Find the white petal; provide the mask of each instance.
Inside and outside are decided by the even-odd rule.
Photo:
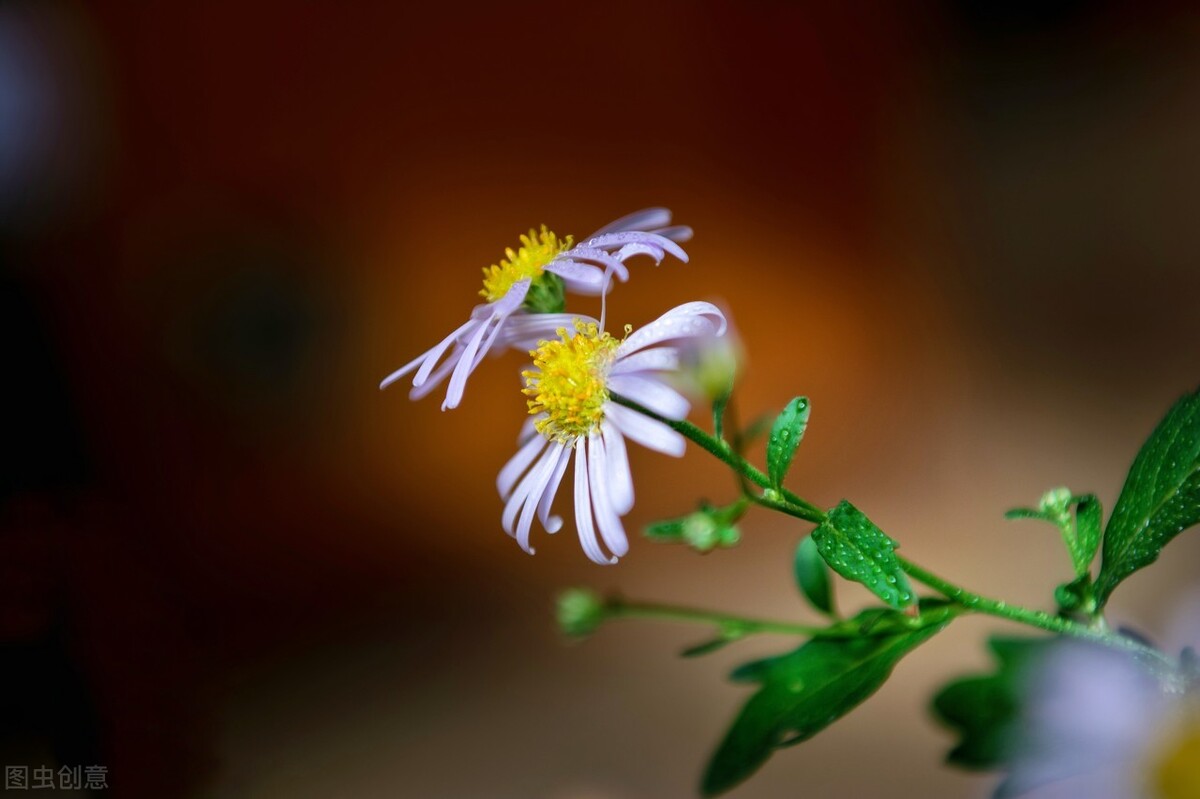
[[[530,554],[534,554],[534,550],[529,544],[529,540],[533,518],[544,497],[547,486],[552,476],[557,470],[558,464],[564,454],[565,448],[560,446],[556,447],[552,446],[540,460],[535,468],[537,475],[536,480],[532,485],[521,513],[516,530],[516,539],[521,548]]]
[[[671,213],[669,209],[658,207],[654,207],[641,210],[622,217],[604,226],[587,238],[591,239],[609,233],[633,230],[647,230],[669,225],[671,218]]]
[[[630,511],[634,504],[634,488],[626,449],[622,435],[610,421],[602,423],[601,432],[604,438],[609,476],[609,490],[614,511],[619,515],[624,515]]]
[[[497,489],[502,499],[508,499],[511,491],[516,482],[541,451],[547,442],[543,436],[538,434],[527,440],[524,444],[499,472],[497,480]]]
[[[628,553],[628,540],[619,518],[613,508],[609,487],[607,457],[603,439],[598,433],[592,432],[587,440],[590,455],[588,473],[591,490],[591,498],[595,513],[596,523],[606,546],[615,557],[621,557]]]
[[[577,286],[584,288],[592,287],[598,292],[603,282],[604,270],[596,266],[577,262],[569,259],[560,257],[545,266],[545,270],[561,277],[569,288],[573,289]]]
[[[549,533],[555,533],[562,527],[563,521],[561,517],[549,515],[555,497],[570,458],[570,452],[565,445],[555,443],[551,446],[557,446],[561,451],[557,465],[548,482],[538,506],[539,519],[544,529]]]
[[[517,442],[518,446],[524,445],[532,436],[536,434],[536,424],[539,419],[543,418],[548,414],[543,414],[532,415],[528,416],[522,424],[517,437]]]
[[[690,402],[675,390],[654,379],[641,375],[628,374],[611,376],[606,383],[610,390],[662,416],[675,420],[680,420],[686,417],[690,407]]]
[[[429,374],[448,347],[453,344],[460,333],[472,328],[478,323],[472,319],[461,325],[436,345],[404,366],[387,376],[380,384],[381,389],[385,388],[417,367],[421,367],[412,385],[418,386],[424,383]]]
[[[569,332],[573,331],[573,327],[576,320],[586,323],[599,323],[591,317],[573,314],[514,314],[507,320],[502,338],[504,346],[528,351],[537,347],[542,341],[555,339],[559,328],[564,328]]]
[[[516,312],[524,301],[532,283],[531,278],[525,278],[512,284],[504,296],[494,302],[477,306],[472,313],[473,318],[479,319],[486,318],[496,315],[507,315]]]
[[[649,230],[648,232],[670,239],[678,243],[683,243],[689,241],[693,238],[693,231],[691,227],[678,225]]]
[[[610,376],[650,371],[674,371],[678,369],[680,358],[678,349],[673,347],[659,347],[639,351],[618,359],[614,362],[609,372]]]
[[[664,251],[660,248],[650,244],[640,243],[631,243],[622,247],[615,252],[615,257],[623,262],[636,255],[647,255],[653,259],[656,265],[662,261],[665,256]]]
[[[585,261],[591,261],[601,264],[613,273],[620,281],[627,281],[629,277],[628,270],[621,261],[611,254],[603,250],[591,247],[576,247],[563,253],[561,257]]]
[[[575,520],[581,545],[589,559],[598,564],[609,565],[616,562],[616,558],[606,557],[600,547],[593,523],[590,497],[586,448],[582,440],[575,445],[574,488]]]
[[[686,446],[686,441],[683,436],[665,425],[630,409],[609,401],[604,406],[605,416],[610,419],[620,433],[646,447],[662,453],[676,457],[683,456]]]
[[[520,481],[505,506],[502,516],[502,526],[510,536],[516,535],[514,526],[518,513],[530,499],[540,480],[544,477],[547,470],[554,468],[552,463],[547,466],[547,462],[554,453],[554,449],[547,449],[539,458]],[[531,501],[535,504],[540,500],[539,496]]]
[[[640,349],[666,341],[682,338],[723,334],[727,325],[724,315],[715,305],[705,302],[689,302],[671,309],[654,321],[633,332],[621,345],[618,351],[618,358],[624,357]]]
[[[478,364],[475,356],[485,335],[493,325],[498,327],[503,324],[504,316],[494,316],[480,324],[467,343],[452,374],[448,387],[446,397],[442,405],[442,411],[456,408],[461,401],[467,378]]]
[[[673,241],[667,238],[653,233],[631,231],[605,234],[584,241],[579,248],[617,248],[634,243],[650,244],[665,250],[673,255],[681,261],[686,263],[688,259],[686,252]]]
[[[434,391],[457,366],[461,357],[463,344],[456,344],[455,349],[427,379],[422,385],[413,387],[409,393],[409,398],[415,401],[421,399]]]

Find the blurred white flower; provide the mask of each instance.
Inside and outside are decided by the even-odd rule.
[[[678,343],[696,337],[715,335],[726,329],[724,315],[711,303],[693,302],[676,307],[620,341],[602,330],[594,320],[576,319],[573,334],[560,327],[557,339],[542,342],[533,353],[534,368],[524,373],[531,417],[523,429],[518,452],[499,472],[497,487],[506,504],[501,518],[505,531],[532,555],[529,539],[535,512],[548,533],[557,532],[563,521],[549,512],[568,462],[574,457],[574,497],[576,526],[583,550],[594,563],[613,564],[629,550],[621,517],[633,507],[634,495],[625,442],[626,437],[657,451],[677,457],[684,453],[685,439],[665,424],[611,400],[614,392],[669,420],[682,420],[689,411],[689,401],[664,381],[663,376],[679,367]]]
[[[381,390],[415,370],[410,397],[415,400],[429,394],[449,375],[450,379],[442,410],[454,408],[460,403],[467,379],[490,350],[501,351],[509,347],[526,349],[564,325],[561,296],[564,289],[583,295],[600,295],[611,286],[610,275],[624,282],[630,276],[624,262],[636,255],[648,255],[658,263],[669,253],[685,263],[689,257],[677,243],[691,239],[692,229],[684,226],[670,226],[671,212],[665,208],[652,208],[630,214],[598,230],[576,247],[571,236],[561,239],[545,227],[521,236],[519,249],[507,248],[504,260],[484,270],[483,289],[479,292],[486,302],[474,308],[469,319],[429,350],[387,376],[380,384]],[[525,324],[514,326],[508,323],[522,317]]]
[[[1200,688],[1185,675],[1159,676],[1128,655],[1096,645],[1066,642],[1053,649],[1030,675],[1015,738],[1009,776],[997,796],[1037,799],[1198,799],[1200,793]],[[1175,654],[1200,640],[1195,627],[1200,618],[1200,594],[1186,602],[1167,653]],[[1184,641],[1178,635],[1188,623],[1193,627]]]
[[[745,351],[733,321],[728,321],[728,327],[723,333],[699,336],[682,343],[679,348],[680,366],[676,383],[685,392],[714,402],[729,396],[745,362]],[[730,320],[730,314],[723,310],[727,320]]]

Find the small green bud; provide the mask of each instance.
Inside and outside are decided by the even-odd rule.
[[[717,543],[719,535],[719,526],[708,511],[702,510],[694,513],[685,518],[683,525],[682,538],[687,544],[700,551],[706,552],[712,549]]]
[[[586,637],[596,630],[605,620],[607,614],[604,600],[597,594],[589,589],[579,588],[571,588],[559,594],[556,604],[556,615],[559,626],[563,633],[572,637]]]
[[[697,551],[706,553],[716,548],[727,548],[735,546],[740,540],[740,534],[735,525],[729,523],[719,517],[719,509],[704,508],[684,518],[682,532],[682,540]]]
[[[1069,520],[1069,511],[1073,498],[1070,490],[1064,487],[1059,487],[1048,491],[1040,498],[1039,507],[1041,512],[1056,520]]]
[[[744,359],[744,351],[736,332],[731,328],[721,335],[712,335],[686,340],[680,347],[680,365],[679,376],[685,384],[685,390],[704,396],[713,402],[727,398],[732,390]]]

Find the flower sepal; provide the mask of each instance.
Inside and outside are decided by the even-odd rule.
[[[723,549],[735,546],[740,542],[741,535],[736,524],[748,507],[748,501],[742,498],[729,505],[717,507],[704,503],[694,512],[681,517],[660,521],[649,525],[645,530],[646,537],[661,542],[685,544],[698,552],[705,554],[719,548]]]
[[[561,277],[551,272],[544,272],[532,281],[521,309],[529,313],[540,314],[560,313],[564,312],[566,304],[565,293],[565,284]]]

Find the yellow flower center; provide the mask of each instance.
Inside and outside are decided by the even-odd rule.
[[[540,342],[539,347],[531,352],[535,369],[522,372],[525,382],[524,393],[531,398],[527,403],[530,414],[547,414],[536,422],[536,428],[545,438],[563,443],[569,443],[595,430],[603,419],[603,405],[608,400],[607,375],[620,342],[594,324],[576,320],[575,334],[569,335],[566,328],[558,328],[559,339]]]
[[[543,269],[555,256],[571,247],[574,239],[570,236],[560,239],[543,224],[539,232],[532,229],[526,234],[520,236],[521,245],[517,251],[506,247],[505,256],[498,264],[483,269],[484,276],[483,285],[480,295],[490,302],[494,302],[503,297],[516,282],[528,278],[535,280],[543,274]]]
[[[1194,710],[1180,727],[1164,741],[1159,756],[1150,764],[1154,795],[1166,799],[1193,799],[1200,796],[1200,716]]]

